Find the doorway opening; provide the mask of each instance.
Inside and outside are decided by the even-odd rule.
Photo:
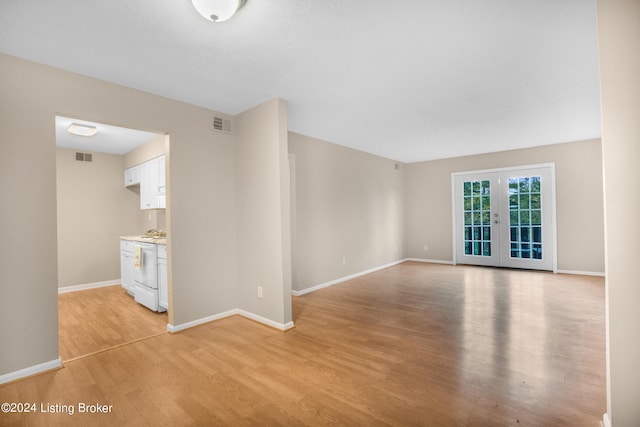
[[[556,242],[555,181],[555,164],[550,164],[536,165],[458,173],[452,173],[453,237],[453,257],[454,263],[553,271],[557,273]]]
[[[58,329],[60,357],[65,362],[166,332],[168,313],[154,312],[137,303],[122,285],[120,236],[142,235],[150,229],[166,230],[166,208],[142,210],[140,185],[126,185],[125,170],[134,163],[141,163],[149,158],[169,154],[169,136],[163,133],[138,130],[60,115],[56,115],[56,172],[58,263]],[[90,130],[93,136],[71,134],[72,124]],[[168,186],[163,184],[163,191],[169,192]]]

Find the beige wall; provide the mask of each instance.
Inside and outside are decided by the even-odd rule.
[[[239,308],[285,325],[291,321],[291,279],[289,205],[289,187],[287,141],[287,105],[284,100],[275,99],[236,116],[236,153],[238,220],[239,298]],[[263,287],[263,297],[258,298],[257,287]]]
[[[0,375],[58,359],[57,312],[57,263],[55,114],[59,114],[138,129],[151,130],[171,136],[170,201],[171,205],[170,236],[172,251],[170,258],[173,288],[169,320],[174,326],[238,307],[237,282],[237,248],[234,137],[212,131],[213,111],[4,55],[0,55],[0,216],[0,285],[2,289],[0,320],[5,327],[1,331]]]
[[[293,289],[299,291],[400,260],[405,257],[404,195],[404,166],[393,161],[299,134],[289,132],[289,152],[295,156],[295,207],[294,276]]]
[[[558,270],[604,273],[604,248],[601,146],[599,139],[524,149],[411,164],[406,166],[406,185],[408,244],[408,257],[413,258],[452,261],[452,232],[451,173],[456,172],[555,162],[556,174]],[[423,251],[426,244],[429,251]]]
[[[640,229],[636,223],[640,210],[637,184],[640,180],[640,83],[640,3],[636,0],[598,0],[598,19],[603,129],[603,155],[605,190],[606,232],[607,245],[606,252],[607,265],[606,286],[608,310],[607,332],[608,408],[606,417],[614,427],[640,426],[640,407],[638,400],[640,393],[640,336],[637,329],[640,324],[640,285],[637,250],[640,239]]]
[[[57,185],[58,283],[60,287],[120,279],[119,235],[138,234],[142,229],[139,213],[139,197],[123,186],[123,156],[103,153],[93,153],[93,162],[80,162],[75,160],[75,149],[57,147],[56,152]]]
[[[133,166],[138,165],[147,161],[166,154],[167,152],[167,146],[169,142],[169,136],[165,135],[160,135],[133,149],[124,155],[124,169],[129,168]]]
[[[41,93],[47,92],[51,82],[22,62],[0,55],[0,162],[0,251],[0,289],[2,293],[0,300],[0,340],[2,347],[0,354],[0,375],[57,359],[58,355],[57,286],[56,193],[55,109],[40,101]]]

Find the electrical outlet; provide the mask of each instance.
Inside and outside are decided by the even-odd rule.
[[[429,249],[428,245],[424,245],[423,249],[424,249],[425,252],[429,250]]]
[[[263,288],[261,287],[257,287],[257,294],[258,298],[262,298],[263,296]]]
[[[343,257],[342,260],[342,265],[345,266],[346,264],[346,257]]]

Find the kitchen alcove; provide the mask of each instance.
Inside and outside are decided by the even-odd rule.
[[[58,115],[56,119],[56,174],[57,212],[59,348],[61,359],[65,361],[165,332],[168,321],[167,313],[155,313],[140,305],[121,287],[119,237],[123,235],[141,234],[150,229],[166,229],[166,209],[141,210],[140,185],[126,187],[123,182],[124,172],[130,165],[143,163],[153,158],[168,155],[170,137],[162,133],[143,131],[78,118]],[[73,123],[95,127],[98,133],[92,137],[72,135],[66,130]]]

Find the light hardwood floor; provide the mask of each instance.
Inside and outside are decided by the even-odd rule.
[[[59,348],[60,356],[63,362],[136,341],[145,338],[167,332],[167,314],[154,312],[137,303],[120,285],[116,285],[94,289],[60,294],[58,298],[59,306]]]
[[[361,426],[598,426],[606,405],[605,382],[604,279],[488,268],[407,263],[293,299],[295,329],[282,333],[236,315],[174,334],[164,334],[70,362],[62,369],[0,387],[0,401],[72,404],[77,408],[79,402],[113,405],[110,414],[0,414],[1,425],[83,425],[304,426],[334,425]]]

